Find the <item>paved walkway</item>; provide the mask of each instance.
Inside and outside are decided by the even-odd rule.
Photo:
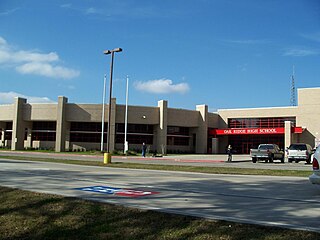
[[[176,165],[198,166],[219,167],[249,168],[266,169],[293,170],[301,170],[312,171],[312,166],[304,164],[304,162],[296,163],[280,163],[280,161],[276,161],[272,163],[259,162],[255,164],[251,162],[250,155],[233,155],[233,162],[226,162],[228,156],[224,154],[186,154],[184,155],[171,155],[160,157],[148,157],[144,158],[140,156],[112,156],[112,162],[127,162],[134,163],[153,164]],[[65,159],[74,160],[95,161],[99,161],[103,162],[103,155],[74,154],[72,153],[47,153],[28,151],[5,151],[0,151],[0,156],[22,156],[38,158],[46,158]]]

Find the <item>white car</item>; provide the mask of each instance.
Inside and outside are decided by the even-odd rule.
[[[289,147],[286,151],[289,164],[290,163],[294,161],[297,163],[302,160],[309,164],[311,163],[311,155],[313,154],[313,150],[311,146],[309,144],[301,143],[294,143],[289,146]]]
[[[313,184],[320,184],[320,171],[319,167],[320,161],[320,145],[319,145],[316,150],[313,156],[313,160],[312,164],[313,168],[313,174],[310,176],[309,177],[310,182]]]

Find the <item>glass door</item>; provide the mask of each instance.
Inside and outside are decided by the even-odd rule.
[[[252,149],[254,145],[253,144],[252,142],[243,142],[242,145],[242,153],[245,154],[250,154],[250,149]]]

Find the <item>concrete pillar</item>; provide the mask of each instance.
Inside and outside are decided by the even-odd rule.
[[[11,150],[23,150],[24,148],[25,125],[25,122],[23,118],[23,110],[27,100],[22,98],[16,97],[14,102],[13,113],[13,120],[12,133],[12,137]]]
[[[291,121],[285,121],[285,135],[284,148],[285,148],[289,147],[292,142],[292,137],[291,128],[292,124],[291,126]]]
[[[157,128],[157,152],[161,154],[166,154],[167,152],[167,114],[168,102],[164,100],[160,100],[162,101],[158,101],[158,105],[160,114],[159,124]]]
[[[197,104],[196,109],[200,113],[197,131],[196,134],[196,148],[194,152],[204,154],[202,153],[207,153],[208,131],[208,106],[206,105],[198,105]]]
[[[212,149],[212,153],[211,151],[212,154],[217,154],[219,151],[218,146],[219,148],[219,139],[217,138],[212,138],[212,147],[211,145]]]
[[[115,139],[116,131],[115,133],[116,117],[116,98],[112,98],[111,101],[111,114],[110,137],[110,141],[109,150],[111,154],[115,149]]]
[[[67,98],[63,96],[59,96],[58,98],[57,115],[56,130],[56,134],[55,151],[58,152],[65,151],[66,131],[66,109],[68,100]]]

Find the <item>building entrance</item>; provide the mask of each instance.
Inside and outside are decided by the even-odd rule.
[[[280,134],[282,135],[237,135],[227,137],[229,138],[228,142],[230,143],[233,148],[234,152],[238,154],[250,154],[250,149],[255,148],[257,148],[259,144],[277,144],[282,150],[284,147],[284,135]]]

